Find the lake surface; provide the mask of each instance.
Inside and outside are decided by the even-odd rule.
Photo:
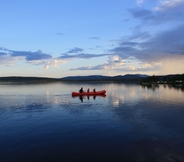
[[[139,85],[115,83],[61,83],[39,84],[16,84],[0,83],[0,162],[24,162],[61,161],[66,162],[70,161],[91,162],[106,162],[110,161],[115,162],[123,161],[150,162],[175,162],[184,161],[184,91],[179,88],[161,85],[158,87],[147,88]],[[73,98],[71,95],[72,91],[78,91],[81,87],[99,90],[106,89],[106,97],[97,96],[85,97],[82,99],[78,97]]]

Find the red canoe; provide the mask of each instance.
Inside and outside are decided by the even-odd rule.
[[[106,90],[101,90],[103,91],[89,92],[82,92],[84,93],[76,92],[72,92],[72,96],[79,96],[92,95],[104,95],[106,92]]]

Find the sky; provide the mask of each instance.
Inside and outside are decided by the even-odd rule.
[[[98,75],[113,76],[117,75],[134,74],[162,75],[173,74],[180,74],[184,73],[184,0],[91,0],[0,0],[0,18],[1,22],[0,29],[0,77],[7,76],[28,76],[49,77],[58,78],[68,76],[77,76]]]

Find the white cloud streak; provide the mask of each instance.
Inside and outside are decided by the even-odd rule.
[[[145,1],[143,0],[136,0],[136,4],[139,6],[141,6],[141,4]]]
[[[154,8],[154,10],[159,11],[164,11],[169,10],[180,7],[180,6],[184,4],[184,0],[163,0],[165,1],[160,1],[160,5]]]
[[[0,55],[0,65],[7,66],[14,66],[15,65],[17,61],[22,60],[24,59],[21,57],[13,57],[9,54],[5,54],[7,55]]]

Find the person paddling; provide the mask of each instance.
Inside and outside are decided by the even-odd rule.
[[[85,92],[83,91],[83,87],[80,87],[82,88],[78,91],[81,93]]]

